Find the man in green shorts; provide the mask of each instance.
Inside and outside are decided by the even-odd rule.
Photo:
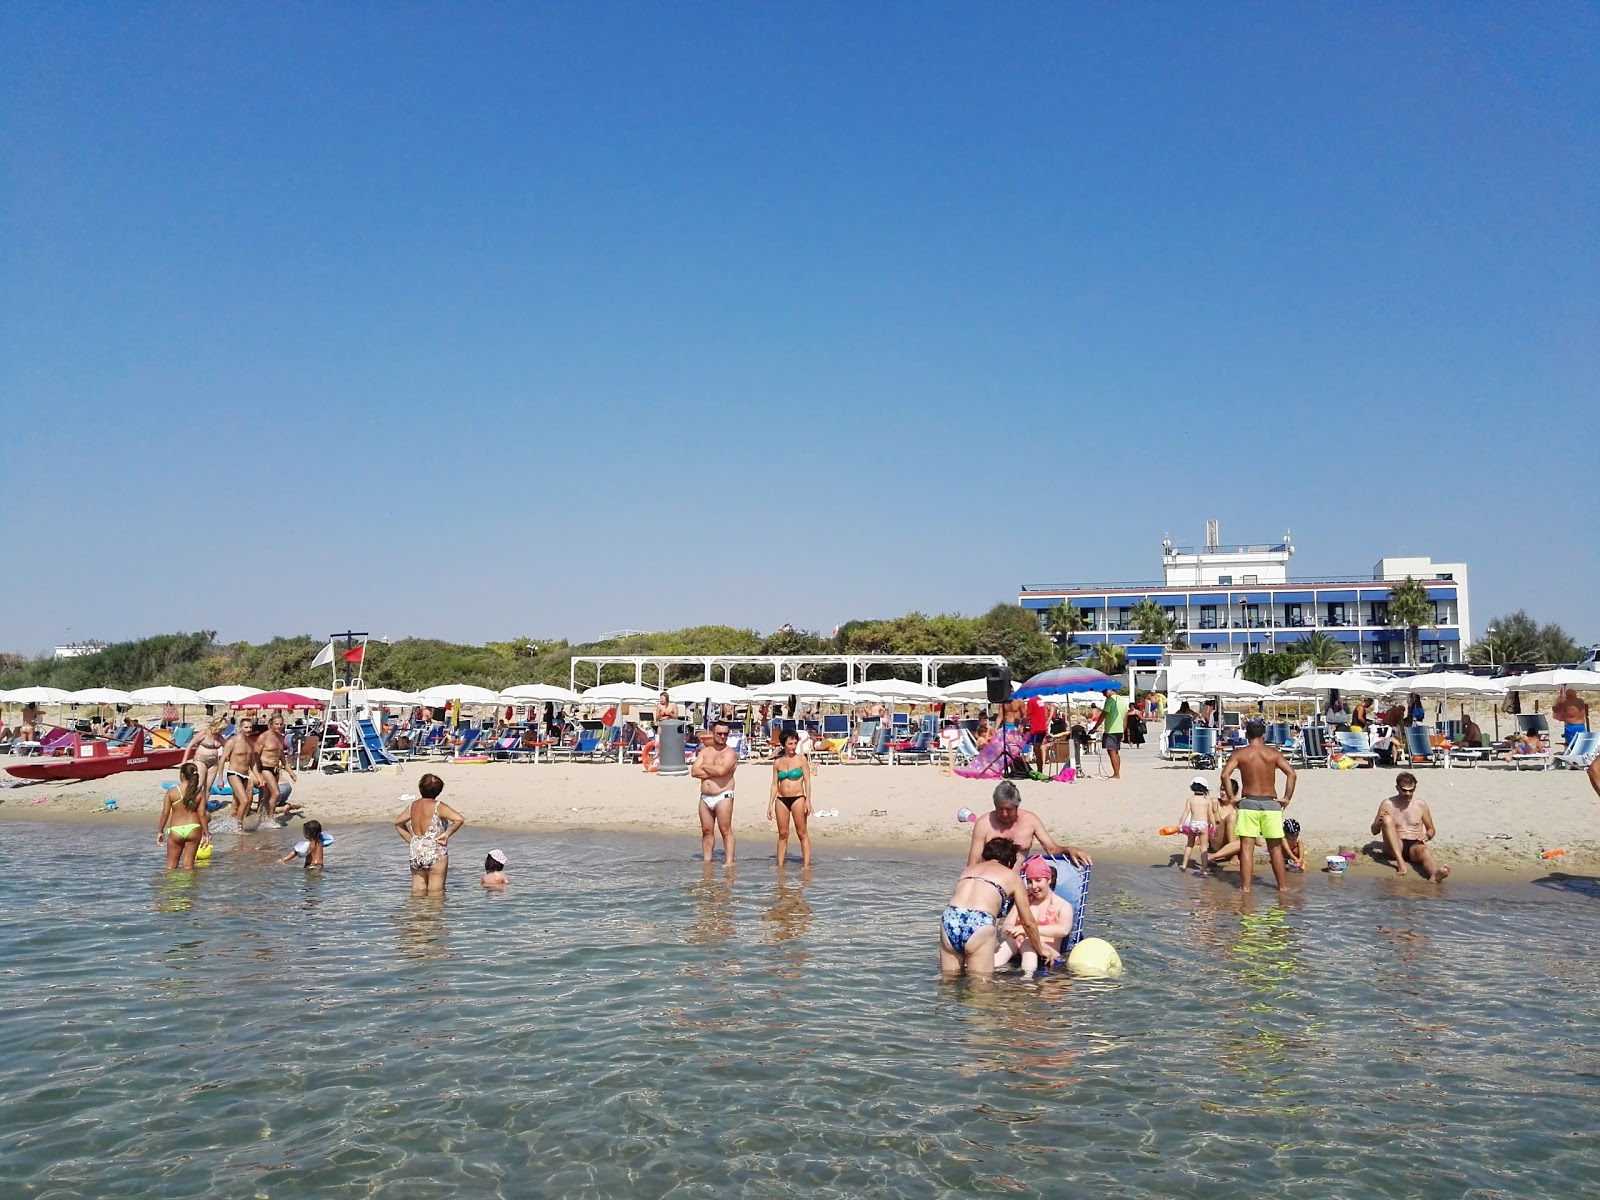
[[[1292,800],[1296,782],[1296,772],[1278,749],[1264,744],[1265,726],[1261,720],[1250,720],[1245,727],[1247,745],[1231,754],[1221,770],[1222,793],[1230,794],[1232,775],[1239,774],[1241,795],[1237,805],[1236,835],[1240,844],[1241,890],[1251,891],[1255,842],[1259,837],[1266,840],[1276,884],[1281,892],[1287,884],[1283,842],[1284,830],[1283,812]],[[1281,802],[1276,796],[1276,775],[1279,771],[1287,778],[1285,794]]]

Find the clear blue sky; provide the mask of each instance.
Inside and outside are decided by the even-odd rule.
[[[1596,457],[1600,368],[1600,13],[1594,6],[1057,5],[12,5],[0,9],[0,398],[8,562],[0,592],[0,646],[34,652],[60,639],[214,627],[227,639],[342,628],[476,640],[710,623],[827,628],[852,617],[981,609],[1032,582],[1155,578],[1162,534],[1195,543],[1212,515],[1229,541],[1296,534],[1298,574],[1365,572],[1385,553],[1469,562],[1477,624],[1512,606],[1600,639]]]

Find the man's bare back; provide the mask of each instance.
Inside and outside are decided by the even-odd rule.
[[[1277,799],[1276,775],[1281,771],[1286,775],[1287,782],[1286,793],[1280,802],[1286,807],[1292,799],[1297,775],[1286,759],[1277,748],[1258,742],[1252,742],[1231,754],[1222,771],[1223,789],[1228,790],[1230,776],[1237,772],[1242,796]]]

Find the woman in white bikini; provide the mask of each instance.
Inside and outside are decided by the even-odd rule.
[[[439,799],[445,784],[439,777],[430,773],[421,777],[418,784],[420,797],[412,801],[395,822],[397,833],[410,847],[411,892],[413,896],[443,895],[448,865],[448,839],[465,825],[464,816]]]

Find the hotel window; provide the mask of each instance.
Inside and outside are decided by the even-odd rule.
[[[1179,609],[1169,606],[1164,609],[1165,618],[1170,622],[1174,623],[1175,627],[1181,629],[1186,627],[1186,615],[1180,615]]]
[[[1233,576],[1229,575],[1222,575],[1224,576],[1219,576],[1218,583],[1220,585],[1233,585]]]
[[[1253,585],[1258,584],[1259,580],[1257,575],[1244,575],[1241,582],[1245,585]]]
[[[1247,627],[1258,627],[1260,624],[1260,612],[1259,605],[1253,604],[1248,604],[1244,606],[1244,614]]]
[[[1200,628],[1205,629],[1217,629],[1217,607],[1213,605],[1203,605],[1201,609]]]
[[[1387,604],[1386,602],[1371,602],[1370,607],[1370,614],[1369,625],[1379,627],[1386,627],[1389,622]]]
[[[1285,622],[1288,627],[1301,627],[1304,622],[1301,604],[1285,604]]]
[[[1331,626],[1342,626],[1346,623],[1345,608],[1345,603],[1331,603],[1327,604],[1328,612],[1328,621]]]

